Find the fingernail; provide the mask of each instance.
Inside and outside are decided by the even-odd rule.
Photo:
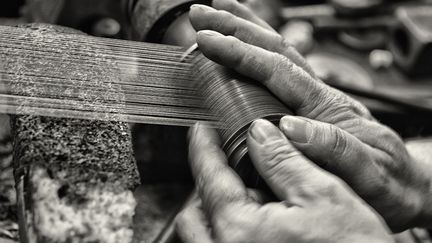
[[[270,122],[262,119],[257,119],[259,120],[254,121],[251,126],[249,130],[249,132],[254,140],[261,144],[265,143],[266,141],[280,139],[282,138],[282,135],[279,129]]]
[[[295,142],[300,143],[306,144],[308,143],[313,131],[312,126],[312,125],[309,121],[299,118],[292,116],[286,116],[281,119],[280,123],[280,127],[281,129],[289,139]]]
[[[217,32],[209,30],[202,30],[198,32],[197,35],[200,36],[216,37],[217,37],[222,35]]]
[[[190,10],[194,10],[206,12],[213,12],[218,10],[215,10],[215,9],[205,5],[199,4],[193,4],[190,8]]]

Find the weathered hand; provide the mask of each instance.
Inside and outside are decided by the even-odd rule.
[[[202,203],[192,205],[181,213],[177,219],[177,231],[185,243],[202,243],[217,242],[222,243],[259,242],[294,242],[298,243],[315,242],[325,243],[354,242],[393,242],[383,220],[339,178],[321,169],[297,151],[277,127],[265,120],[258,120],[251,126],[248,137],[248,144],[252,161],[260,174],[279,198],[279,202],[263,203],[252,196],[235,172],[227,164],[226,157],[220,147],[220,142],[215,131],[198,124],[191,129],[189,154],[191,167]]]
[[[304,59],[279,35],[256,17],[246,8],[234,0],[218,0],[213,3],[213,8],[201,5],[194,5],[191,9],[190,16],[191,22],[198,31],[197,42],[201,51],[211,60],[234,69],[238,72],[262,83],[291,109],[299,117],[287,117],[282,119],[281,126],[285,134],[301,152],[316,164],[343,179],[359,195],[382,215],[392,230],[399,231],[414,226],[430,225],[432,214],[429,205],[431,194],[431,184],[432,172],[426,170],[410,157],[400,137],[389,128],[377,122],[363,105],[341,92],[328,86],[316,78]]]

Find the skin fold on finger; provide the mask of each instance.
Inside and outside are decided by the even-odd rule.
[[[280,121],[279,128],[295,147],[313,162],[322,168],[334,174],[344,180],[360,194],[364,195],[372,191],[375,186],[381,183],[382,176],[373,161],[380,155],[374,149],[358,140],[357,138],[333,125],[301,117],[289,116],[285,116]]]
[[[262,27],[271,31],[275,32],[275,30],[267,23],[253,13],[251,9],[242,4],[236,0],[213,0],[212,5],[215,9],[220,10],[224,10],[233,14],[241,18],[245,19],[254,23]]]
[[[210,218],[205,203],[202,210],[190,206],[177,217],[177,227],[180,237],[187,242],[273,242],[309,242],[310,236],[303,238],[307,234],[312,232],[317,239],[328,239],[330,243],[337,239],[341,242],[372,242],[371,239],[379,239],[379,234],[374,237],[357,237],[353,234],[369,235],[373,231],[387,235],[379,220],[370,212],[366,218],[365,213],[357,213],[362,203],[341,181],[336,180],[330,181],[330,175],[321,170],[297,152],[278,128],[268,121],[258,119],[251,128],[248,140],[248,144],[252,159],[259,158],[253,164],[259,168],[259,163],[266,170],[263,174],[268,182],[275,181],[271,185],[285,186],[286,194],[294,204],[270,203],[260,206],[253,204],[229,204],[223,216],[219,215],[218,221]],[[215,145],[214,131],[196,126],[190,133],[191,146],[201,145],[204,153],[214,156],[214,151],[207,150],[209,147],[219,149],[219,145]],[[340,232],[339,227],[330,227],[331,232],[325,231],[317,232],[310,231],[310,228],[299,227],[299,219],[305,220],[303,226],[308,225],[312,228],[321,224],[331,226],[339,224],[348,230],[345,234]],[[193,156],[198,156],[192,148],[191,165],[197,162]],[[296,213],[307,212],[306,216],[299,213],[298,219],[294,218]],[[206,168],[203,173],[211,173],[215,171]],[[224,189],[217,191],[224,194],[221,200],[226,196]],[[207,184],[204,190],[211,188],[213,184]],[[281,173],[282,177],[271,177],[277,174]],[[202,168],[195,168],[197,172],[201,172]],[[247,196],[251,196],[250,191],[246,190]],[[285,178],[285,180],[279,180],[275,178]],[[288,227],[286,222],[291,222]],[[372,241],[376,242],[387,242],[385,241]],[[334,185],[330,188],[326,186]],[[335,239],[334,234],[338,234]],[[341,223],[342,219],[346,220]]]
[[[197,123],[192,129],[190,133],[189,152],[191,169],[196,182],[196,185],[207,214],[212,221],[214,217],[220,216],[222,211],[228,206],[235,203],[244,204],[252,203],[248,196],[246,187],[238,176],[227,164],[226,156],[217,142],[219,140],[215,130],[211,129]]]
[[[310,66],[308,65],[303,57],[277,33],[262,27],[252,22],[225,11],[217,11],[216,9],[203,5],[193,5],[189,14],[192,25],[197,31],[204,30],[212,30],[220,33],[224,35],[234,36],[244,42],[270,51],[279,53],[289,58],[292,62],[301,67],[311,75],[315,76]]]
[[[176,218],[176,230],[182,242],[193,243],[213,243],[214,241],[211,236],[211,231],[208,220],[207,220],[205,215],[200,206],[201,202],[200,200],[196,200],[196,201],[192,203],[179,214]]]
[[[422,198],[418,192],[429,189],[428,182],[423,183],[419,180],[412,178],[408,181],[415,182],[416,186],[414,190],[397,179],[392,172],[394,165],[386,165],[386,163],[396,163],[393,159],[381,156],[383,153],[363,143],[352,135],[333,125],[300,117],[287,116],[282,118],[279,125],[281,130],[294,145],[298,149],[309,158],[323,168],[333,173],[342,179],[361,197],[365,200],[381,214],[392,228],[396,229],[394,222],[397,221],[398,227],[402,224],[403,219],[410,219],[422,206]],[[410,171],[404,170],[405,175]],[[401,213],[400,207],[405,209]]]
[[[315,199],[320,198],[326,186],[330,180],[330,175],[315,165],[305,157],[291,144],[277,127],[268,121],[259,119],[252,124],[249,130],[247,141],[250,156],[255,167],[273,191],[281,200],[285,200],[293,205],[300,206],[304,206],[315,202]]]
[[[273,52],[277,52],[287,57],[297,66],[303,68],[312,78],[312,82],[320,83],[320,80],[315,80],[315,76],[307,63],[294,49],[289,47],[278,34],[273,33],[251,22],[224,11],[216,11],[216,9],[202,5],[194,5],[190,13],[191,22],[197,30],[207,29],[216,31],[224,35],[230,35],[235,37],[244,42]],[[319,117],[321,114],[322,119],[318,119],[326,122],[333,123],[329,119],[333,117],[338,117],[336,113],[347,113],[342,111],[350,107],[351,114],[366,118],[369,120],[373,119],[369,111],[357,102],[351,99],[344,94],[335,90],[331,89],[325,85],[315,85],[322,86],[334,92],[328,92],[327,100],[335,99],[331,102],[326,101],[325,97],[312,98],[307,100],[313,100],[317,98],[318,102],[312,102],[297,114],[317,119],[313,116]],[[327,106],[331,109],[324,108],[320,109],[313,108],[325,103],[336,103],[336,105],[331,104]],[[277,87],[272,90],[279,90],[283,91],[287,89]],[[337,99],[328,97],[346,97],[346,99]],[[347,120],[344,115],[341,120]],[[274,85],[280,85],[279,81]],[[288,97],[292,97],[292,95],[285,95]],[[340,105],[337,100],[341,101]],[[281,95],[277,95],[282,99]]]
[[[225,36],[217,32],[208,30],[198,31],[197,38],[197,42],[200,49],[206,57],[220,64],[234,69],[241,74],[263,83],[268,89],[288,106],[297,115],[333,124],[341,127],[351,133],[351,131],[340,126],[345,124],[348,125],[361,119],[368,120],[370,117],[370,113],[364,111],[364,107],[341,92],[330,87],[314,78],[303,69],[284,56],[244,42],[232,36]],[[349,129],[355,130],[359,126],[353,126]]]
[[[261,82],[266,86],[291,109],[296,113],[302,108],[303,104],[308,103],[312,110],[316,106],[331,105],[322,101],[321,97],[332,95],[328,86],[316,80],[303,69],[284,56],[243,42],[236,38],[231,36],[226,36],[214,31],[204,30],[197,33],[197,42],[200,49],[206,57],[220,64],[234,69],[241,74]],[[307,110],[301,111],[306,114]]]
[[[392,155],[398,154],[407,156],[405,145],[402,140],[397,133],[390,128],[380,123],[373,120],[364,119],[362,118],[357,119],[342,121],[335,124],[342,129],[348,132],[356,137],[364,143],[385,153],[390,156],[389,161]],[[396,160],[401,158],[392,158]],[[403,159],[408,160],[407,157]]]
[[[289,116],[285,116],[280,120],[279,127],[284,134],[293,144],[297,148],[306,156],[321,167],[335,174],[344,179],[348,179],[363,178],[365,173],[374,178],[375,167],[369,162],[374,160],[375,150],[363,143],[355,137],[347,132],[333,125],[301,117]]]

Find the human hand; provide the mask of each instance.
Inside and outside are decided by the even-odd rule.
[[[260,174],[281,201],[265,203],[259,198],[250,193],[236,173],[228,166],[226,157],[220,146],[220,141],[215,131],[198,124],[191,129],[189,146],[190,164],[202,205],[194,204],[178,215],[176,223],[177,230],[184,243],[207,243],[211,242],[228,243],[251,242],[294,242],[298,243],[315,242],[325,243],[354,242],[393,242],[383,220],[339,178],[321,169],[296,150],[278,128],[266,120],[258,120],[249,128],[248,143],[251,159]]]
[[[424,170],[408,153],[403,142],[395,132],[376,121],[362,104],[339,91],[328,86],[316,78],[313,72],[302,57],[279,35],[249,10],[234,0],[218,0],[213,3],[213,8],[201,5],[194,5],[190,12],[191,23],[198,32],[197,42],[202,53],[213,61],[231,68],[242,74],[262,83],[291,109],[299,117],[285,117],[281,122],[282,130],[295,147],[316,164],[343,179],[361,197],[381,214],[392,230],[399,231],[414,226],[425,226],[431,222],[432,214],[429,204],[431,196],[431,170]]]

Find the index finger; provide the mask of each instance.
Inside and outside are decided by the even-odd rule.
[[[297,65],[290,59],[278,53],[272,52],[256,46],[245,43],[234,37],[230,36],[226,36],[214,31],[205,30],[198,32],[197,41],[199,48],[206,57],[222,65],[232,68],[241,74],[253,79],[262,83],[291,109],[298,115],[330,123],[336,123],[335,118],[344,121],[352,118],[356,116],[364,117],[368,117],[368,110],[358,102],[355,101],[343,93],[328,86],[319,80],[313,77],[301,67]]]
[[[262,27],[253,22],[226,11],[220,11],[204,5],[197,5],[192,6],[189,15],[191,23],[197,31],[204,30],[212,30],[227,36],[233,36],[244,42],[254,46],[257,46],[269,51],[279,53],[287,57],[294,63],[305,70],[314,77],[314,74],[311,68],[303,57],[299,54],[295,48],[282,38],[278,33]]]
[[[226,207],[234,203],[246,203],[250,201],[248,195],[247,189],[239,177],[227,164],[227,159],[220,147],[220,141],[215,130],[206,127],[200,124],[196,124],[190,131],[190,141],[189,150],[190,164],[197,188],[203,202],[204,208],[211,219],[216,215],[220,215],[221,211]]]

